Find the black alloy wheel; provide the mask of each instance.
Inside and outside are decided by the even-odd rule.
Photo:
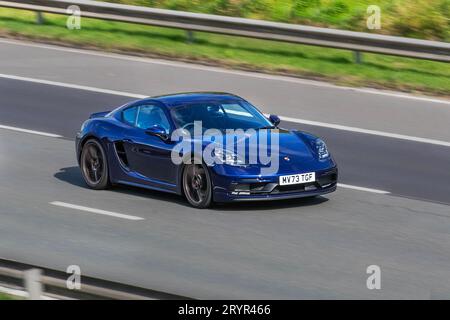
[[[194,207],[199,208],[206,208],[210,206],[212,202],[212,185],[210,177],[208,170],[204,164],[189,164],[185,166],[183,173],[183,188],[184,194],[189,203]]]
[[[110,185],[109,181],[108,166],[106,155],[100,142],[94,139],[89,139],[84,145],[82,151],[80,162],[81,169],[83,177],[86,183],[90,188],[98,190],[102,189],[106,189]]]

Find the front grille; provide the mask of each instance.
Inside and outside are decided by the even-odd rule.
[[[317,174],[317,180],[311,183],[303,184],[286,185],[282,186],[277,183],[269,182],[258,182],[240,183],[236,183],[232,185],[232,194],[237,195],[252,195],[275,194],[285,194],[311,191],[318,190],[329,187],[333,185],[337,182],[337,169],[333,169],[323,173]]]
[[[274,189],[277,184],[276,183],[256,182],[256,183],[234,184],[232,190],[233,188],[233,192],[236,192],[242,194],[260,194],[269,193]]]
[[[271,194],[282,193],[292,193],[306,191],[316,190],[320,188],[315,184],[317,183],[310,183],[308,184],[287,185],[283,186],[278,185],[271,193]]]

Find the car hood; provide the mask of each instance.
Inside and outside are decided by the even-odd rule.
[[[239,135],[235,142],[236,146],[240,144],[245,145],[246,163],[251,157],[258,160],[258,164],[249,166],[259,168],[265,165],[261,165],[261,159],[257,153],[270,156],[274,150],[274,156],[278,151],[278,173],[283,174],[298,173],[325,169],[335,165],[332,159],[320,161],[310,142],[315,137],[300,131],[294,130],[293,131],[282,129],[277,130],[263,130],[266,132],[260,132],[256,131],[256,133]],[[233,138],[229,134],[225,134],[220,141],[225,146],[227,139]],[[203,137],[203,144],[205,147],[213,142],[208,137]],[[250,147],[258,141],[257,136],[259,136],[261,141],[267,141],[270,142],[266,144],[259,142],[257,143],[259,148]],[[267,144],[267,149],[263,148]],[[276,161],[273,157],[271,161]],[[247,171],[251,170],[247,167]],[[276,142],[278,139],[278,145]],[[214,144],[219,145],[219,143]]]

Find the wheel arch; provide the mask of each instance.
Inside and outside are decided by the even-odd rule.
[[[88,134],[82,138],[79,143],[79,145],[77,157],[78,162],[80,162],[83,148],[87,141],[92,139],[96,140],[101,143],[104,148],[103,142],[102,144],[101,139],[98,138],[98,137],[93,134]],[[105,151],[106,153],[106,150]]]

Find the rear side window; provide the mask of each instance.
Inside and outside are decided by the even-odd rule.
[[[144,130],[149,128],[155,125],[159,125],[167,131],[171,130],[170,129],[170,125],[168,120],[162,108],[158,106],[152,105],[142,105],[140,106],[131,107],[122,111],[122,121],[127,124]]]
[[[137,109],[137,107],[132,107],[127,109],[122,112],[122,118],[124,122],[132,126],[134,126],[136,121]]]
[[[158,106],[152,105],[143,105],[139,106],[136,123],[136,127],[143,129],[148,129],[155,125],[159,125],[167,131],[171,128],[168,120],[162,108]]]

